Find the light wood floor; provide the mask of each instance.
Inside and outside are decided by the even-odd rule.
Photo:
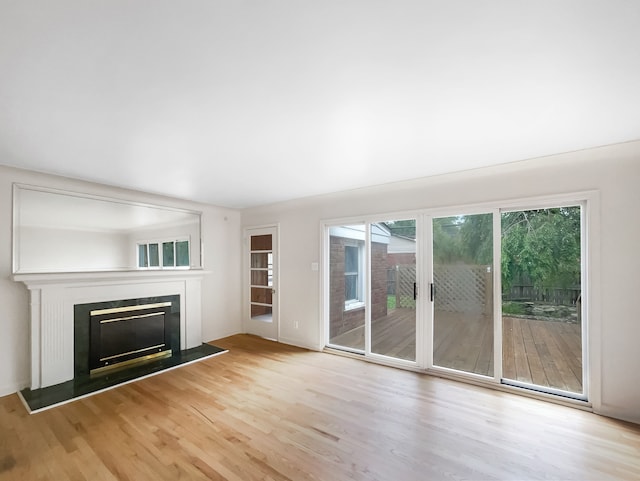
[[[564,479],[587,480],[640,480],[640,427],[571,408],[339,356],[294,348],[246,335],[238,335],[215,342],[231,352],[31,416],[27,414],[15,395],[0,398],[0,480],[43,480],[238,480],[340,481],[345,480],[408,481],[451,479],[492,480]]]
[[[503,317],[503,378],[579,393],[582,392],[582,370],[581,325],[571,323]],[[463,315],[447,312],[437,312],[434,330],[434,365],[493,377],[493,319],[488,317]],[[416,310],[399,308],[392,311],[386,316],[372,321],[372,352],[406,360],[415,360],[416,324]],[[364,350],[364,325],[332,339],[332,344]]]

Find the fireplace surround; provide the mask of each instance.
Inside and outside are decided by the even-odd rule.
[[[176,322],[178,334],[171,342],[182,351],[202,345],[201,324],[201,281],[206,272],[201,270],[176,270],[172,271],[127,271],[70,273],[14,274],[14,280],[25,283],[30,292],[31,375],[30,390],[43,388],[70,381],[76,377],[77,370],[75,349],[77,332],[74,317],[75,306],[93,303],[110,303],[114,301],[171,296],[179,306]]]

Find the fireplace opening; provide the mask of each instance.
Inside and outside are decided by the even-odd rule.
[[[170,356],[172,352],[169,343],[169,326],[166,320],[170,312],[171,302],[161,302],[163,303],[146,304],[131,306],[100,309],[90,311],[90,333],[89,366],[90,374],[97,374],[112,369],[125,367],[136,362]]]
[[[110,376],[111,372],[118,373],[148,362],[176,356],[181,353],[180,328],[180,311],[181,301],[179,295],[160,296],[108,301],[74,305],[74,378],[78,379]]]

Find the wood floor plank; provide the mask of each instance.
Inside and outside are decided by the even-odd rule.
[[[134,480],[316,481],[320,480],[401,481],[452,479],[526,480],[541,479],[617,480],[640,479],[640,427],[573,409],[488,389],[319,352],[312,352],[245,335],[238,335],[216,341],[216,345],[229,349],[228,353],[29,416],[15,395],[0,398],[0,480]]]

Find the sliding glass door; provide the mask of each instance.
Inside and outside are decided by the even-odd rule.
[[[366,355],[378,355],[408,361],[416,361],[416,219],[401,219],[332,226],[328,228],[328,276],[329,346]]]
[[[581,274],[582,243],[581,206],[564,207],[511,211],[501,213],[502,235],[502,356],[504,382],[546,391],[583,395],[582,295]]]
[[[586,362],[583,273],[586,264],[584,232],[585,204],[579,202],[555,204],[547,199],[540,208],[520,209],[494,207],[483,212],[470,214],[463,211],[438,211],[439,216],[426,211],[415,217],[392,217],[390,221],[374,217],[360,223],[344,223],[326,227],[326,277],[328,346],[378,358],[381,362],[405,363],[431,370],[579,399],[587,399],[584,367]]]
[[[371,239],[371,352],[388,357],[410,361],[416,361],[416,308],[417,292],[416,261],[416,219],[408,219],[372,223],[370,227]]]
[[[365,248],[366,228],[365,224],[351,224],[330,227],[328,231],[329,251],[329,344],[346,350],[363,353],[365,349],[366,291],[366,259]]]
[[[433,280],[430,293],[433,303],[433,366],[493,377],[494,373],[493,264],[493,213],[473,215],[459,215],[432,219],[433,251]]]

